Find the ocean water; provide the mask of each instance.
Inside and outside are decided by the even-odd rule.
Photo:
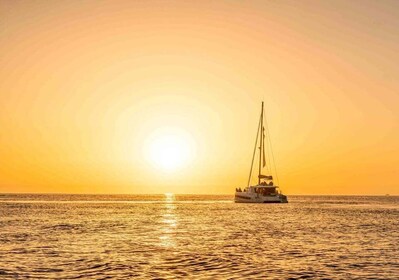
[[[289,196],[289,204],[234,204],[232,196],[116,195],[48,195],[0,194],[0,279],[30,278],[47,279],[248,279],[399,279],[399,197],[321,196]]]

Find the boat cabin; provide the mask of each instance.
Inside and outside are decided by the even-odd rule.
[[[268,185],[259,185],[255,186],[251,186],[248,188],[248,192],[252,193],[256,193],[265,196],[276,195],[280,193],[278,189],[278,186]]]

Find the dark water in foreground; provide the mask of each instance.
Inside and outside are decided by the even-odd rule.
[[[103,279],[107,278],[126,279],[132,278],[145,279],[157,278],[208,279],[291,279],[305,278],[344,279],[399,279],[399,197],[289,196],[290,204],[234,204],[231,196],[144,196],[46,195],[18,195],[0,194],[0,279],[26,278],[55,279]]]

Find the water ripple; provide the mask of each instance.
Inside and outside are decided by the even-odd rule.
[[[27,278],[50,279],[279,279],[396,279],[399,274],[399,264],[397,257],[399,250],[399,199],[394,197],[290,197],[290,203],[285,205],[258,205],[234,204],[229,196],[178,196],[167,200],[162,196],[142,196],[6,195],[2,194],[0,200],[0,279]]]

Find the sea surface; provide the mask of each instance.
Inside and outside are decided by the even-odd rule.
[[[352,196],[289,196],[289,204],[236,204],[232,202],[234,196],[188,195],[102,195],[0,194],[0,279],[223,279],[399,279],[399,197],[389,196],[372,197]]]

